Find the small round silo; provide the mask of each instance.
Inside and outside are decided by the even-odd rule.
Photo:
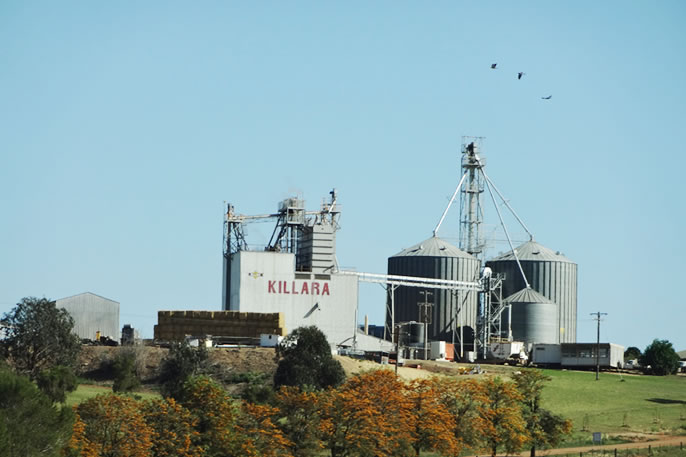
[[[542,245],[532,240],[524,243],[515,249],[523,270],[529,283],[530,287],[550,300],[557,305],[557,336],[554,343],[571,343],[576,342],[577,296],[577,265],[565,256]],[[508,297],[526,287],[513,253],[511,251],[505,254],[486,262],[486,265],[492,269],[493,273],[504,275],[502,295]]]
[[[417,322],[415,323],[408,324],[405,330],[406,335],[403,336],[407,337],[402,341],[406,341],[408,345],[418,344],[424,342],[424,324]]]
[[[455,330],[455,343],[459,342],[460,328],[462,326],[463,344],[472,345],[477,316],[478,293],[474,291],[454,291],[442,289],[399,286],[394,290],[395,314],[395,323],[414,321],[421,321],[418,303],[426,300],[420,292],[427,290],[433,293],[427,301],[433,304],[430,323],[427,329],[429,341],[441,340],[449,343],[453,341],[453,330]],[[438,237],[432,237],[388,258],[388,275],[395,275],[464,281],[476,281],[479,277],[481,261]],[[391,303],[389,287],[388,308]],[[389,313],[386,321],[390,323],[391,317]]]
[[[539,293],[530,288],[526,288],[504,299],[504,302],[511,306],[511,328],[514,341],[519,341],[527,343],[540,343],[555,344],[557,340],[557,305]],[[508,316],[505,311],[503,317]]]

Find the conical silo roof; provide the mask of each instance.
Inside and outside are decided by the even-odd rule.
[[[438,237],[434,236],[406,249],[405,249],[391,257],[408,257],[412,256],[431,257],[441,257],[464,258],[474,259],[473,256],[461,250],[455,246]]]
[[[530,288],[525,288],[507,297],[502,301],[509,303],[532,303],[553,304],[553,302],[543,295]]]
[[[530,288],[525,288],[505,298],[504,302],[512,306],[509,315],[505,315],[505,322],[511,318],[510,326],[513,338],[517,341],[523,341],[527,343],[545,343],[554,344],[559,343],[559,331],[557,313],[558,309],[557,305],[541,294]]]
[[[534,241],[528,241],[515,248],[515,250],[520,261],[550,261],[575,263],[563,255],[544,246]],[[514,254],[510,251],[491,260],[492,261],[500,261],[515,260]]]

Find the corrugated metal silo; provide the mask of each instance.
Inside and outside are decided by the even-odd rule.
[[[418,302],[425,300],[420,292],[426,290],[433,292],[429,302],[434,304],[432,311],[432,321],[428,328],[428,340],[453,341],[453,326],[459,331],[460,321],[462,325],[465,344],[473,341],[473,335],[476,324],[478,297],[477,291],[452,291],[448,290],[399,286],[395,291],[395,322],[420,321]],[[437,237],[433,237],[404,250],[388,259],[388,274],[463,281],[474,281],[478,279],[480,270],[480,261],[451,244]],[[456,322],[453,322],[457,310],[461,310]],[[387,319],[390,323],[390,315]]]
[[[552,344],[556,343],[558,336],[557,327],[557,305],[539,293],[529,288],[525,288],[503,300],[511,305],[511,314],[512,318],[511,327],[514,341],[521,341],[527,343],[547,343]]]
[[[565,343],[576,342],[577,296],[577,265],[561,254],[543,246],[535,241],[528,241],[515,248],[523,270],[531,287],[557,305],[557,337],[554,343]],[[512,251],[489,261],[485,263],[495,273],[505,274],[505,279],[503,283],[503,296],[507,297],[526,287]]]

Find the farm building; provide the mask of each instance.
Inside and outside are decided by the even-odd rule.
[[[73,332],[77,334],[81,339],[95,340],[100,337],[106,337],[118,342],[120,337],[119,316],[120,303],[89,292],[79,294],[56,300],[56,304],[57,308],[63,308],[71,315],[74,320],[74,327]]]
[[[601,368],[622,368],[624,365],[624,347],[611,343],[562,343],[561,345],[553,344],[534,344],[531,350],[531,360],[534,364],[542,366],[560,366],[566,368],[592,368],[596,366],[596,354],[598,350],[599,357],[598,362]]]
[[[319,211],[305,211],[305,201],[294,197],[280,201],[277,213],[257,216],[240,215],[234,212],[233,206],[229,204],[225,215],[224,248],[223,310],[251,314],[283,313],[283,324],[279,327],[288,333],[300,326],[315,326],[323,332],[332,348],[350,348],[375,351],[392,349],[390,342],[366,334],[357,327],[358,277],[338,271],[336,256],[336,234],[340,212],[335,190],[332,190],[330,202],[323,202]],[[246,241],[244,232],[246,223],[266,219],[276,219],[276,225],[271,239],[266,246],[252,247]]]

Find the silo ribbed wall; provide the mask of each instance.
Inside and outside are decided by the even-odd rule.
[[[463,326],[475,329],[477,314],[478,293],[474,291],[454,291],[439,289],[408,287],[400,286],[395,291],[395,322],[420,321],[418,302],[424,302],[424,296],[420,295],[420,291],[429,290],[434,294],[429,298],[429,302],[434,304],[432,311],[432,322],[429,326],[428,340],[441,340],[451,342],[453,338],[453,327],[459,330],[460,321]],[[401,254],[388,258],[388,274],[464,281],[477,281],[480,268],[480,263],[477,259],[466,254],[462,257],[444,256],[405,255]],[[461,313],[454,324],[453,321],[456,311],[463,302]],[[386,318],[390,323],[390,315]],[[469,337],[465,333],[465,340]]]
[[[512,303],[512,331],[514,340],[529,343],[538,343],[555,344],[557,341],[557,306],[553,303]]]
[[[577,265],[571,262],[555,261],[536,261],[520,260],[522,268],[532,288],[558,305],[557,318],[559,340],[554,342],[571,343],[576,342],[577,296]],[[505,274],[506,278],[503,284],[503,296],[506,297],[524,288],[525,284],[516,262],[512,260],[492,260],[486,263],[494,273]]]

